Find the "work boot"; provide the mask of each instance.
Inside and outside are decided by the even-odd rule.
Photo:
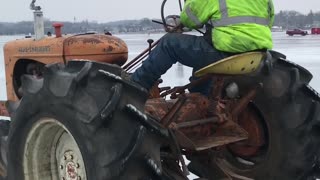
[[[149,91],[149,99],[158,98],[162,97],[160,96],[161,90],[159,87],[159,85],[163,82],[162,79],[159,79],[151,88]]]

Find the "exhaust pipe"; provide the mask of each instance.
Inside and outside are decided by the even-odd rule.
[[[38,40],[39,40],[45,37],[44,33],[44,22],[43,13],[40,6],[35,6],[35,4],[36,0],[33,0],[30,5],[30,9],[33,10],[34,10],[34,29],[35,39]]]

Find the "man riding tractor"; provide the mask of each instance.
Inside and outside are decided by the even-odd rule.
[[[201,27],[206,24],[215,28],[209,28],[211,32],[207,32],[208,36],[196,36],[177,33],[169,33],[161,39],[156,48],[151,52],[149,57],[145,61],[142,66],[135,71],[132,76],[132,80],[149,90],[153,85],[171,66],[177,62],[187,66],[192,67],[194,72],[212,63],[238,53],[271,49],[272,47],[272,40],[270,27],[272,26],[274,19],[274,9],[272,0],[260,0],[256,1],[236,0],[188,0],[185,4],[184,8],[180,15],[182,25],[193,29]],[[202,87],[197,87],[197,91],[207,94],[209,89],[208,84]]]

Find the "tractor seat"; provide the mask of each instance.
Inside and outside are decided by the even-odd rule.
[[[266,53],[261,51],[258,51],[254,52],[249,52],[236,55],[226,58],[211,64],[195,72],[195,77],[199,77],[203,76],[207,74],[215,74],[236,75],[242,75],[252,73],[256,71],[259,67]]]

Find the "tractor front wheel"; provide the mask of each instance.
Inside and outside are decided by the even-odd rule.
[[[8,180],[50,180],[54,179],[75,180],[126,180],[161,179],[162,171],[160,157],[160,143],[156,135],[147,130],[140,122],[138,118],[147,118],[143,113],[144,104],[148,93],[121,77],[123,72],[118,66],[82,61],[71,61],[66,66],[57,64],[47,66],[44,71],[43,78],[39,79],[26,75],[22,80],[23,97],[16,109],[11,115],[11,121],[8,143]]]

